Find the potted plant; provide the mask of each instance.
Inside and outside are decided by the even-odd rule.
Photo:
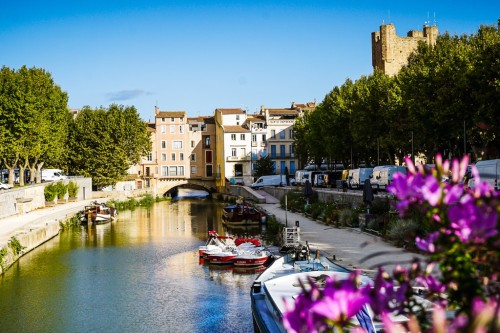
[[[76,182],[70,181],[67,185],[67,189],[68,193],[69,201],[76,201],[79,188],[79,187]]]
[[[57,197],[58,200],[56,201],[59,203],[65,203],[65,199],[64,199],[68,190],[68,185],[65,185],[62,181],[58,181],[55,185]]]
[[[48,206],[52,206],[56,203],[54,201],[57,195],[57,191],[56,187],[54,183],[52,183],[50,184],[45,186],[44,190],[44,194],[47,207]]]

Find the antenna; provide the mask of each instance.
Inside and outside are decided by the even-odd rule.
[[[434,11],[434,20],[433,25],[436,26],[437,25],[436,18],[436,14]]]
[[[388,10],[388,22],[390,23],[391,22],[390,15],[390,10]]]

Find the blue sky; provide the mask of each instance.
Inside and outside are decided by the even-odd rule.
[[[355,80],[371,73],[371,32],[377,31],[382,23],[394,23],[399,36],[404,36],[408,30],[421,29],[426,20],[436,21],[440,33],[469,34],[476,32],[480,24],[495,24],[500,17],[500,1],[336,1],[332,0],[278,1],[134,1],[128,0],[48,1],[16,1],[0,0],[0,65],[16,69],[23,66],[43,68],[52,74],[56,84],[68,93],[70,108],[108,106],[112,103],[135,105],[144,120],[154,119],[154,105],[164,110],[185,110],[189,116],[210,115],[217,108],[241,107],[253,113],[263,105],[272,108],[289,107],[292,101],[300,103],[316,100],[320,102],[333,87],[341,84],[348,78]]]

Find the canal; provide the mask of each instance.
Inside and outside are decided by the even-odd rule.
[[[175,202],[159,202],[149,209],[141,208],[120,213],[117,220],[109,224],[90,227],[81,226],[62,232],[59,236],[24,256],[0,278],[0,330],[4,332],[244,332],[253,332],[249,293],[251,284],[258,273],[254,271],[235,272],[231,267],[212,267],[200,262],[197,249],[206,242],[208,230],[217,230],[220,234],[224,233],[221,217],[221,205],[208,200],[183,200]],[[234,233],[258,234],[261,230],[234,230]]]

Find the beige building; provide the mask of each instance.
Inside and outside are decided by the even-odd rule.
[[[412,30],[407,33],[407,37],[401,37],[396,34],[396,30],[394,24],[380,25],[379,32],[372,32],[372,65],[375,70],[380,70],[384,73],[390,76],[396,75],[403,66],[407,64],[408,57],[417,47],[419,42],[424,42],[434,46],[438,36],[438,30],[437,26],[431,26],[425,25],[422,31]]]
[[[189,155],[190,165],[188,178],[204,180],[214,179],[215,175],[214,169],[215,161],[215,122],[214,117],[206,116],[201,116],[194,118],[188,118],[188,137],[190,154]]]

